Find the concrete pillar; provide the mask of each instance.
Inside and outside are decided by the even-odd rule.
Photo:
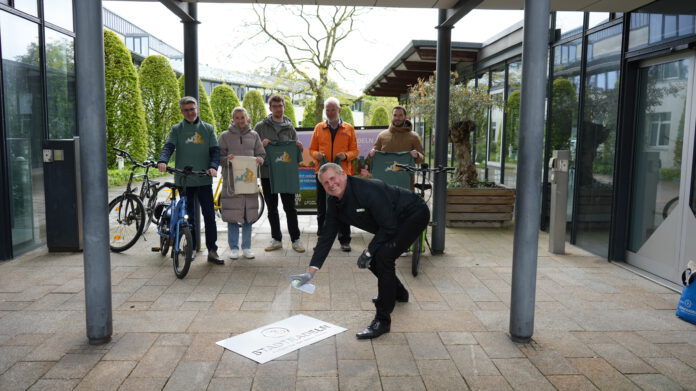
[[[90,0],[74,0],[76,41],[75,46],[75,55],[77,95],[77,115],[80,140],[80,155],[87,158],[81,158],[81,194],[83,202],[85,302],[86,316],[86,332],[90,344],[99,344],[108,342],[112,334],[112,311],[108,212],[106,206],[108,202],[108,183],[107,176],[104,53],[102,13],[102,2]]]
[[[515,231],[514,238],[510,318],[510,334],[513,341],[520,342],[528,342],[533,335],[535,302],[536,276],[541,203],[541,182],[545,107],[547,76],[547,61],[550,0],[525,0],[524,13],[524,28],[522,62],[521,106],[520,114],[519,153],[517,172],[517,194],[515,212]]]

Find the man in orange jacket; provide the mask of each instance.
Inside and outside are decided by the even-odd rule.
[[[339,164],[348,175],[352,175],[353,171],[351,161],[358,157],[359,152],[354,127],[350,124],[340,119],[340,103],[337,98],[331,97],[324,102],[324,109],[327,120],[316,125],[313,134],[309,150],[312,157],[320,163],[316,167],[317,173],[322,163],[331,162]],[[317,178],[317,209],[318,235],[321,235],[326,213],[326,192]],[[349,224],[340,223],[338,237],[342,251],[351,252],[350,242],[351,240]]]

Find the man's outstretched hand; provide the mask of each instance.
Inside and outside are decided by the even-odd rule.
[[[292,275],[290,278],[291,282],[292,285],[296,287],[303,285],[307,283],[313,278],[313,274],[309,272],[307,272],[300,274],[296,275]]]
[[[367,249],[365,249],[358,258],[357,263],[358,268],[364,269],[365,268],[369,268],[371,264],[372,259],[372,255],[369,253]]]

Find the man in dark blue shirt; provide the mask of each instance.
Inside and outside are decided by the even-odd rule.
[[[356,177],[348,176],[338,164],[326,163],[319,169],[318,179],[328,195],[324,231],[318,240],[310,264],[305,273],[290,277],[300,285],[309,282],[323,264],[337,235],[339,222],[343,222],[374,234],[374,237],[360,256],[357,263],[359,268],[368,268],[378,278],[378,297],[374,300],[376,308],[376,316],[369,326],[355,335],[360,339],[375,338],[390,331],[391,315],[396,301],[408,301],[408,292],[396,276],[395,269],[395,261],[415,240],[428,224],[430,213],[423,200],[414,193],[407,190],[385,184],[381,181]]]

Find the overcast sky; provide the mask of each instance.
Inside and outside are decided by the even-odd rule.
[[[367,8],[356,25],[356,32],[338,46],[335,58],[340,59],[350,67],[359,71],[362,76],[348,71],[342,73],[342,77],[335,73],[330,74],[330,78],[337,81],[344,90],[359,96],[363,88],[372,80],[402,51],[411,40],[437,40],[437,32],[435,28],[438,18],[438,11],[434,9]],[[282,57],[278,44],[246,40],[251,33],[245,23],[256,20],[249,4],[222,4],[198,3],[199,37],[199,62],[215,67],[245,72],[252,72],[260,67],[268,67],[276,61],[265,59],[269,56]],[[134,24],[179,50],[183,50],[183,29],[181,23],[171,12],[158,2],[104,1],[104,6]],[[483,42],[522,19],[523,11],[481,11],[475,10],[457,23],[452,32],[452,41]]]

